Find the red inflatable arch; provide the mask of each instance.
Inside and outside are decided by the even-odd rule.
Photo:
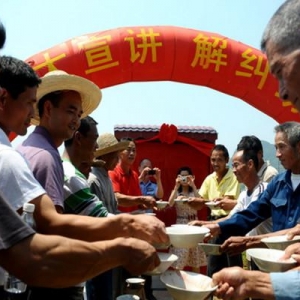
[[[276,80],[269,73],[269,69],[265,56],[258,50],[252,47],[217,34],[190,29],[170,26],[143,26],[139,27],[127,27],[98,32],[74,38],[35,55],[27,59],[40,76],[51,70],[59,69],[88,78],[94,82],[101,88],[107,87],[131,81],[173,81],[205,86],[236,97],[241,99],[279,122],[290,120],[300,121],[299,113],[288,103],[283,104],[278,97]]]

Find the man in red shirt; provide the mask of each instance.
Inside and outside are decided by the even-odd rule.
[[[136,146],[134,142],[131,138],[124,138],[120,141],[129,141],[128,147],[120,153],[120,158],[118,164],[113,171],[109,171],[109,175],[112,181],[114,191],[118,204],[118,209],[122,212],[130,212],[134,211],[138,209],[143,209],[152,208],[155,206],[156,202],[155,198],[151,196],[143,196],[141,192],[139,182],[138,173],[132,170],[132,166],[135,160],[136,156]]]

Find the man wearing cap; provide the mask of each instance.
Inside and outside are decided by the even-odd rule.
[[[109,213],[115,214],[118,212],[116,199],[114,193],[111,181],[108,174],[108,171],[113,170],[117,164],[119,159],[119,153],[128,147],[129,142],[118,142],[114,135],[109,133],[106,133],[99,136],[97,140],[97,149],[94,153],[95,158],[94,165],[88,179],[92,193],[96,194],[103,202]],[[113,300],[123,292],[121,292],[122,284],[120,276],[120,268],[115,268],[117,269],[107,271],[86,282],[87,300]]]

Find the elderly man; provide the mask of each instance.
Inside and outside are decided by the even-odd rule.
[[[287,122],[275,127],[275,139],[276,155],[279,159],[287,171],[278,175],[271,181],[264,193],[260,196],[258,200],[250,204],[248,208],[234,215],[229,219],[218,224],[207,225],[211,230],[212,234],[221,234],[228,237],[233,233],[236,235],[244,235],[254,227],[258,225],[263,221],[271,217],[273,222],[273,231],[277,231],[293,227],[299,222],[300,216],[299,198],[300,196],[299,180],[300,168],[300,124],[295,122]],[[276,273],[272,273],[269,277],[263,277],[269,282],[271,281],[277,299],[298,299],[300,296],[300,290],[292,288],[295,284],[299,285],[299,272],[286,272],[284,278]],[[215,275],[214,281],[230,282],[234,285],[228,278],[229,275],[225,275],[226,269]],[[217,293],[224,296],[224,288],[230,295],[231,292],[222,285]],[[232,247],[230,243],[225,243],[222,247],[225,252],[228,245]],[[284,281],[289,283],[289,289],[282,285]],[[233,276],[236,273],[227,273]],[[236,270],[227,272],[238,272]],[[252,296],[252,294],[247,294],[247,296]],[[236,283],[237,287],[240,284]]]

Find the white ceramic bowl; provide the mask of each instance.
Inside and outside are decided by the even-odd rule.
[[[139,300],[140,298],[139,296],[135,295],[127,294],[123,294],[125,295],[121,295],[116,298],[116,300]]]
[[[156,253],[158,254],[160,261],[160,265],[158,266],[153,270],[149,272],[145,273],[145,275],[159,275],[165,272],[178,258],[179,257],[174,254],[170,253],[165,253],[160,252]]]
[[[220,246],[222,245],[218,244],[201,243],[200,243],[197,245],[201,246],[202,250],[204,251],[206,255],[221,255],[222,253],[220,251]]]
[[[164,208],[168,205],[168,201],[157,201],[156,204],[156,206],[159,210]]]
[[[285,235],[281,235],[279,236],[275,236],[264,238],[261,241],[266,244],[268,248],[282,250],[284,250],[290,245],[297,242],[300,242],[300,235],[295,236],[293,239],[294,240],[287,240],[287,236]]]
[[[261,271],[268,272],[284,272],[294,267],[296,267],[297,263],[293,258],[288,259],[283,261],[281,258],[284,254],[284,251],[275,249],[261,248],[254,248],[246,250],[247,256],[248,254]]]
[[[217,208],[215,207],[221,202],[217,201],[210,201],[203,203],[211,209]]]
[[[172,247],[181,248],[191,248],[195,247],[199,244],[198,243],[202,242],[206,234],[210,232],[211,231],[207,228],[202,226],[193,226],[187,225],[189,226],[175,226],[167,227],[166,230],[170,240],[170,243],[174,246]]]
[[[127,283],[132,284],[141,284],[145,282],[145,279],[137,277],[138,278],[127,278],[126,281]]]
[[[212,292],[216,290],[217,286],[213,287],[211,285],[213,280],[209,277],[201,274],[191,272],[183,271],[167,271],[160,276],[161,281],[165,284],[168,291],[173,298],[177,300],[202,300],[207,298]]]

